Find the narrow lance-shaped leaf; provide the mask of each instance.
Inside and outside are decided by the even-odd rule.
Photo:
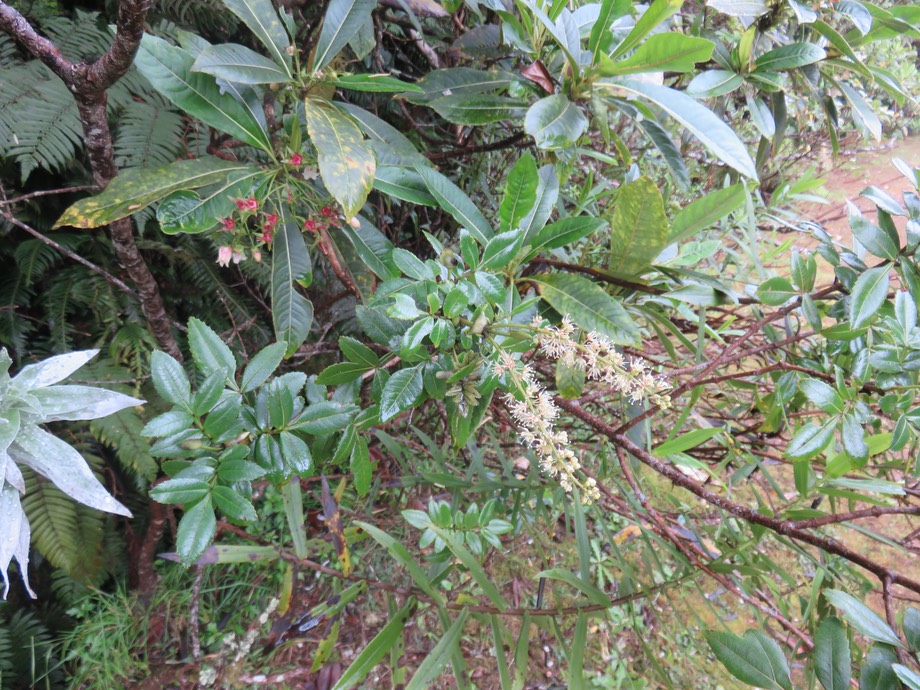
[[[283,25],[271,0],[223,0],[224,4],[238,17],[244,22],[266,48],[276,63],[283,69],[288,80],[292,77],[291,67],[292,57],[289,53],[290,45],[290,40],[287,32]]]
[[[331,0],[327,8],[319,38],[314,52],[312,68],[314,72],[322,70],[344,47],[358,31],[363,23],[369,16],[376,4],[374,0]]]
[[[491,239],[494,233],[488,222],[476,206],[465,193],[445,176],[426,166],[417,166],[416,171],[424,181],[429,191],[435,198],[440,206],[445,210],[478,241],[484,245]]]
[[[291,354],[306,340],[313,318],[313,305],[296,289],[296,282],[303,279],[310,272],[310,262],[304,239],[295,220],[288,220],[279,225],[273,240],[272,265],[272,314],[277,341],[285,341],[288,345],[287,354]]]
[[[791,690],[792,687],[787,663],[776,643],[759,630],[748,630],[742,638],[730,633],[710,631],[705,634],[707,641],[715,655],[735,677],[750,685],[768,690]]]
[[[870,608],[848,593],[838,590],[826,590],[824,594],[828,601],[843,614],[847,621],[865,636],[875,641],[893,645],[904,648],[904,644],[887,623]]]
[[[342,206],[346,216],[350,219],[360,211],[373,184],[376,162],[372,151],[365,141],[359,128],[344,114],[327,101],[316,98],[308,98],[305,102],[305,112],[309,134],[318,153],[319,168],[325,186]]]
[[[851,672],[849,642],[843,626],[837,618],[827,618],[821,623],[815,636],[815,673],[825,690],[844,690],[850,686]]]
[[[193,71],[206,73],[227,81],[243,84],[267,84],[287,81],[289,77],[275,62],[242,45],[232,44],[208,45],[199,53],[192,67]]]

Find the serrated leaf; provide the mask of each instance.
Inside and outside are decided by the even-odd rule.
[[[839,417],[835,416],[824,421],[821,425],[807,424],[798,431],[787,446],[786,457],[791,460],[803,460],[815,456],[827,446],[839,421]]]
[[[354,417],[358,409],[355,405],[341,403],[334,401],[323,401],[308,405],[291,426],[292,430],[317,436],[323,436],[335,433],[344,429]]]
[[[845,690],[850,687],[851,673],[849,642],[843,625],[835,618],[826,618],[820,625],[815,636],[815,647],[814,651],[815,667],[815,674],[825,690]]]
[[[883,644],[874,644],[870,649],[862,668],[860,677],[859,690],[896,690],[898,686],[898,678],[892,666],[898,662],[898,656],[891,646]]]
[[[191,395],[191,387],[187,376],[180,363],[169,355],[161,351],[155,351],[151,357],[151,374],[154,387],[163,399],[181,407],[189,407]]]
[[[373,185],[376,163],[374,155],[357,126],[344,114],[324,99],[308,97],[304,105],[308,131],[318,153],[318,163],[324,184],[341,205],[347,217],[352,218],[360,211]]]
[[[188,322],[188,334],[189,344],[196,366],[205,376],[209,376],[219,371],[223,371],[228,382],[233,382],[236,369],[236,360],[232,352],[215,331],[197,318],[193,317]]]
[[[385,422],[411,407],[422,393],[423,385],[423,373],[421,367],[411,367],[413,368],[402,369],[391,376],[384,387],[381,398],[380,407],[380,416],[381,422]]]
[[[768,690],[792,690],[788,666],[777,644],[759,630],[748,630],[742,638],[730,633],[710,631],[705,634],[706,639],[715,655],[735,677],[750,685]]]
[[[830,589],[823,592],[825,596],[831,605],[838,609],[847,621],[863,635],[875,641],[904,648],[903,644],[897,635],[884,620],[868,607],[850,594],[839,590]]]
[[[241,381],[241,391],[245,393],[254,390],[263,384],[279,366],[287,349],[287,344],[282,341],[267,346],[253,357],[244,369]]]
[[[646,269],[668,243],[669,229],[662,196],[657,186],[650,178],[643,176],[621,187],[610,221],[611,240],[610,271],[625,275],[635,275]]]
[[[181,562],[187,566],[196,560],[210,544],[216,532],[216,518],[213,507],[209,498],[205,497],[186,511],[180,520],[176,535],[176,548]]]
[[[565,274],[548,274],[533,278],[544,300],[558,312],[563,315],[568,314],[577,325],[588,331],[595,331],[608,337],[616,343],[625,344],[637,342],[640,334],[635,323],[620,303],[596,284],[589,280],[580,276]]]

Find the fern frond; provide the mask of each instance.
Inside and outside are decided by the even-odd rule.
[[[209,34],[216,34],[227,37],[237,29],[239,23],[235,16],[227,11],[221,0],[199,0],[192,2],[185,0],[157,0],[154,4],[153,13],[180,25],[195,27],[198,32]]]
[[[15,249],[14,256],[17,268],[22,275],[22,279],[30,286],[40,279],[54,266],[60,263],[61,256],[58,250],[37,239],[28,239],[18,243]]]
[[[126,409],[103,418],[94,420],[90,424],[90,431],[97,440],[113,449],[120,464],[130,473],[142,479],[137,482],[137,489],[142,490],[155,479],[158,473],[158,463],[149,453],[150,444],[140,433],[145,424],[135,409]]]
[[[77,10],[73,19],[63,16],[53,16],[45,18],[41,22],[42,28],[55,43],[67,59],[74,62],[93,60],[106,52],[113,41],[113,36],[101,19],[98,13]]]
[[[15,64],[18,59],[18,49],[16,44],[11,37],[4,33],[0,35],[0,68],[6,68]]]
[[[105,573],[105,562],[103,556],[103,517],[100,512],[77,503],[45,478],[24,467],[22,470],[26,485],[26,493],[21,500],[32,530],[32,544],[52,565],[65,571],[72,577],[89,582],[98,581]],[[83,455],[91,464],[100,467],[102,461],[97,457]]]
[[[181,115],[169,107],[133,101],[120,113],[114,145],[117,165],[121,168],[146,167],[155,167],[164,165],[174,161],[182,147],[181,137],[184,127],[184,121]]]
[[[55,79],[39,83],[19,99],[18,105],[21,110],[12,125],[12,141],[7,150],[7,155],[16,159],[21,167],[21,178],[24,183],[34,169],[39,167],[52,172],[62,171],[74,160],[76,152],[82,147],[83,130],[72,95],[62,81]]]
[[[38,679],[47,678],[50,671],[58,666],[52,636],[46,624],[31,610],[20,609],[11,614],[6,621],[0,622],[0,627],[6,630],[13,656],[10,670],[2,676],[3,688],[25,688],[42,687]],[[60,673],[54,673],[56,680],[60,680]]]

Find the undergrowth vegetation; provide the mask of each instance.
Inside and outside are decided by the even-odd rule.
[[[118,1],[70,3],[0,2],[0,515],[0,670],[0,687],[533,688],[920,688],[920,570],[917,566],[920,328],[920,167],[895,157],[896,190],[872,184],[847,203],[844,239],[801,214],[823,183],[809,167],[817,151],[881,146],[916,129],[920,5],[883,2],[539,0]]]

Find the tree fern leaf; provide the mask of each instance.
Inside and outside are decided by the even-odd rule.
[[[104,572],[102,514],[75,502],[52,483],[24,466],[22,470],[26,485],[26,493],[22,500],[22,505],[32,527],[32,544],[51,564],[63,570],[76,579],[93,582]]]
[[[184,128],[184,120],[178,112],[166,106],[133,101],[122,111],[118,120],[117,132],[114,144],[117,165],[122,168],[162,166],[175,160],[182,147],[182,135]]]

